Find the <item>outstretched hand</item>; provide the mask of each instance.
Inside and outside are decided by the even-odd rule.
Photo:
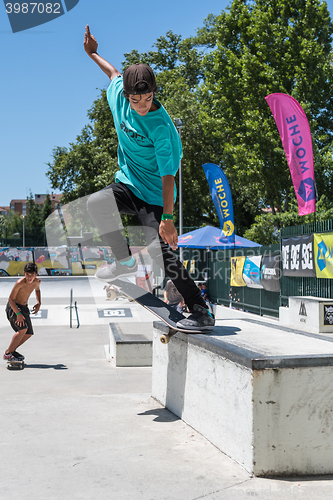
[[[87,54],[90,55],[97,52],[98,46],[98,44],[95,38],[90,32],[89,25],[86,25],[85,31],[84,42],[84,48]]]

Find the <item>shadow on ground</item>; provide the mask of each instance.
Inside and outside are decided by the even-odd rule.
[[[25,364],[24,367],[25,369],[29,368],[38,369],[46,369],[63,370],[67,370],[68,368],[66,365],[62,364],[55,364],[57,365],[52,364],[48,365],[49,364]]]
[[[137,414],[142,416],[151,415],[156,415],[156,418],[152,421],[159,422],[171,422],[180,420],[180,418],[173,414],[169,411],[164,408],[157,408],[155,409],[149,410],[145,412]]]

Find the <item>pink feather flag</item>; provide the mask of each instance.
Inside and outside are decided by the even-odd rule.
[[[269,95],[265,98],[270,108],[276,123],[287,159],[298,203],[299,215],[304,215],[312,213],[316,211],[315,180],[314,175],[313,152],[311,134],[307,118],[303,109],[297,101],[292,97],[286,94],[280,93],[274,93]]]

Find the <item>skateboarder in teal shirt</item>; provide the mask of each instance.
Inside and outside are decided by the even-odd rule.
[[[197,330],[209,331],[213,329],[215,321],[200,294],[199,290],[183,266],[171,251],[177,249],[178,235],[173,222],[173,211],[176,192],[174,177],[178,170],[182,152],[180,137],[168,113],[154,96],[157,89],[153,70],[146,64],[134,64],[127,68],[123,75],[97,52],[98,45],[87,24],[84,40],[84,49],[89,56],[111,80],[106,94],[113,117],[118,139],[118,162],[120,170],[115,174],[115,182],[90,196],[87,207],[91,217],[104,239],[104,243],[110,246],[116,259],[113,264],[99,269],[96,274],[96,278],[109,282],[115,279],[136,274],[137,265],[117,221],[116,213],[136,215],[145,233],[149,254],[165,271],[183,297],[191,313],[189,317],[179,322],[179,327]]]

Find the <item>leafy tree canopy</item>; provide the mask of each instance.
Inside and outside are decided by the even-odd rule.
[[[43,223],[52,212],[52,203],[49,194],[47,194],[47,195],[41,210],[41,219]]]
[[[290,94],[300,102],[308,117],[313,139],[316,182],[320,198],[325,194],[328,204],[333,202],[332,162],[333,108],[332,22],[325,2],[318,0],[233,0],[228,9],[217,16],[209,15],[195,36],[184,39],[170,31],[158,38],[152,50],[141,54],[135,50],[125,55],[123,68],[136,62],[149,63],[156,71],[158,88],[157,97],[163,104],[173,119],[181,117],[185,124],[181,131],[184,154],[182,162],[184,204],[184,226],[219,225],[202,167],[202,163],[211,162],[224,166],[232,192],[236,226],[239,234],[243,234],[261,213],[261,208],[270,207],[273,216],[285,213],[297,213],[290,173],[275,122],[265,99],[268,94],[278,92]],[[64,194],[64,203],[89,194],[112,182],[117,168],[117,138],[104,89],[88,113],[89,123],[69,148],[57,147],[53,152],[53,162],[49,164],[48,176],[54,189],[60,189]],[[274,219],[274,228],[280,225],[279,219]],[[178,204],[175,211],[178,217]]]

